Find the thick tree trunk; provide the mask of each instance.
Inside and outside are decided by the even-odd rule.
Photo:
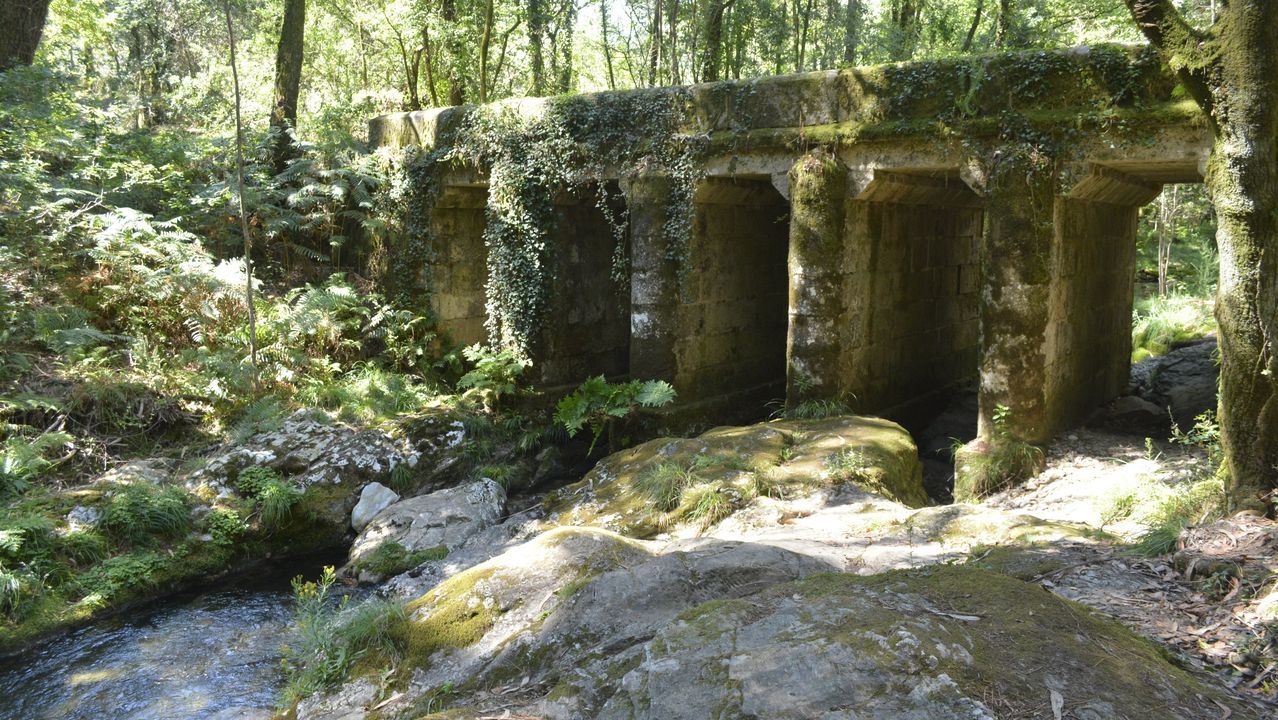
[[[721,63],[723,21],[725,12],[731,7],[735,0],[712,0],[706,11],[705,34],[705,44],[703,52],[702,73],[701,80],[707,82],[719,80]]]
[[[1219,129],[1205,181],[1217,214],[1221,272],[1216,313],[1220,328],[1222,362],[1220,417],[1223,443],[1234,497],[1242,504],[1254,504],[1267,496],[1272,511],[1273,493],[1278,486],[1278,357],[1274,343],[1278,341],[1278,59],[1278,6],[1270,0],[1235,1],[1223,10],[1219,26],[1221,49],[1221,88],[1215,95]]]
[[[1216,308],[1222,356],[1219,417],[1231,498],[1238,507],[1265,507],[1272,513],[1278,478],[1278,323],[1278,47],[1278,4],[1268,0],[1235,0],[1221,8],[1218,23],[1203,34],[1188,25],[1170,0],[1125,0],[1139,28],[1160,51],[1208,116],[1216,137],[1205,180],[1218,220],[1217,238],[1220,254],[1220,279]]]
[[[0,5],[0,72],[18,65],[30,65],[33,61],[43,30],[47,16],[50,0],[4,0]]]
[[[285,4],[280,36],[277,50],[272,111],[270,118],[270,126],[272,133],[272,159],[277,172],[282,171],[295,150],[291,134],[297,124],[297,108],[304,55],[304,40],[306,0],[285,0]]]

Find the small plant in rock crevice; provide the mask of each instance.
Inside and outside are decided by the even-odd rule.
[[[1008,406],[999,404],[992,413],[993,429],[992,435],[977,452],[959,454],[962,444],[956,445],[956,457],[962,457],[955,481],[955,499],[961,502],[976,500],[1020,482],[1041,472],[1045,464],[1045,455],[1041,448],[1014,436],[1009,429],[1013,411]]]

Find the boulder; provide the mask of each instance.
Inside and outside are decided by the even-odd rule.
[[[1127,395],[1118,398],[1101,409],[1089,420],[1088,425],[1113,432],[1163,440],[1168,436],[1171,421],[1167,410],[1141,397],[1133,395]]]
[[[505,507],[506,492],[500,485],[488,478],[473,483],[395,502],[396,496],[376,510],[370,505],[371,512],[357,528],[360,532],[351,548],[349,565],[354,566],[365,564],[384,544],[392,543],[408,555],[439,549],[442,555],[460,547],[478,533],[494,525],[499,519]],[[356,508],[356,514],[369,498],[369,490],[374,484],[368,487]],[[353,526],[357,517],[353,514],[352,521]]]
[[[399,495],[392,490],[377,482],[372,482],[362,488],[359,499],[351,513],[351,527],[360,533],[377,514],[400,499]]]
[[[896,423],[876,418],[847,416],[817,420],[772,422],[742,427],[718,427],[695,438],[659,438],[604,458],[579,482],[565,488],[547,501],[549,523],[605,527],[631,537],[648,538],[666,532],[677,535],[696,535],[763,497],[787,498],[810,494],[824,487],[847,486],[916,508],[927,504],[917,450],[911,436]]]
[[[1217,382],[1219,371],[1217,360],[1217,343],[1213,338],[1173,350],[1163,356],[1147,359],[1133,366],[1132,376],[1136,394],[1164,411],[1164,415],[1169,411],[1174,422],[1179,428],[1186,431],[1193,426],[1198,415],[1217,407]]]
[[[662,546],[596,529],[558,528],[443,582],[409,604],[397,695],[376,703],[386,693],[351,692],[352,685],[298,706],[297,720],[368,717],[375,703],[379,716],[395,716],[448,687],[449,717],[528,716],[547,718],[682,718],[729,717],[887,719],[997,718],[1013,708],[1041,708],[1057,695],[1076,718],[1140,718],[1149,707],[1160,707],[1160,718],[1217,718],[1230,701],[1166,660],[1159,650],[1115,622],[1025,582],[977,567],[949,565],[868,575],[829,572],[831,563],[768,543],[689,539]]]

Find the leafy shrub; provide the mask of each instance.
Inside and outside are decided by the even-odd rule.
[[[669,383],[659,380],[642,381],[638,380],[617,384],[609,383],[602,374],[588,379],[569,395],[561,399],[557,405],[554,420],[568,432],[569,436],[573,436],[585,426],[589,426],[593,435],[589,453],[593,451],[604,431],[609,430],[609,450],[615,451],[614,425],[617,420],[632,417],[640,407],[657,408],[671,404],[675,400],[676,392]]]
[[[205,526],[213,545],[222,548],[232,547],[235,543],[248,529],[247,525],[237,512],[223,508],[212,508],[205,518]]]
[[[121,555],[109,558],[97,565],[81,576],[80,584],[86,595],[95,596],[104,601],[154,588],[158,581],[158,576],[167,565],[167,561],[162,555],[152,552],[143,552]]]
[[[120,488],[113,492],[104,509],[102,525],[111,536],[120,541],[136,546],[148,545],[161,538],[171,539],[182,535],[189,531],[191,524],[189,498],[183,489],[170,485],[160,487],[143,484],[132,484]]]
[[[256,465],[241,470],[237,475],[234,483],[237,491],[246,497],[255,498],[261,494],[268,484],[281,481],[282,477],[278,471],[273,468],[266,466]]]
[[[391,600],[371,599],[353,608],[349,607],[349,596],[335,597],[336,574],[332,566],[325,567],[318,581],[310,582],[299,576],[293,580],[294,600],[294,616],[290,644],[286,646],[283,664],[287,680],[283,704],[290,704],[335,684],[343,678],[355,662],[370,655],[376,655],[392,663],[403,655],[403,625],[408,621],[404,606]]]
[[[478,398],[485,409],[491,412],[495,410],[503,396],[513,393],[516,389],[519,376],[531,365],[531,361],[508,349],[495,349],[477,344],[463,349],[463,355],[474,367],[460,378],[457,385],[458,389],[463,391],[463,398]]]

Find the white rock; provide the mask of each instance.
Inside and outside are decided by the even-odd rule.
[[[374,517],[384,509],[400,499],[399,495],[390,489],[379,483],[373,481],[363,488],[358,502],[352,511],[351,520],[351,525],[357,532],[363,530]]]

